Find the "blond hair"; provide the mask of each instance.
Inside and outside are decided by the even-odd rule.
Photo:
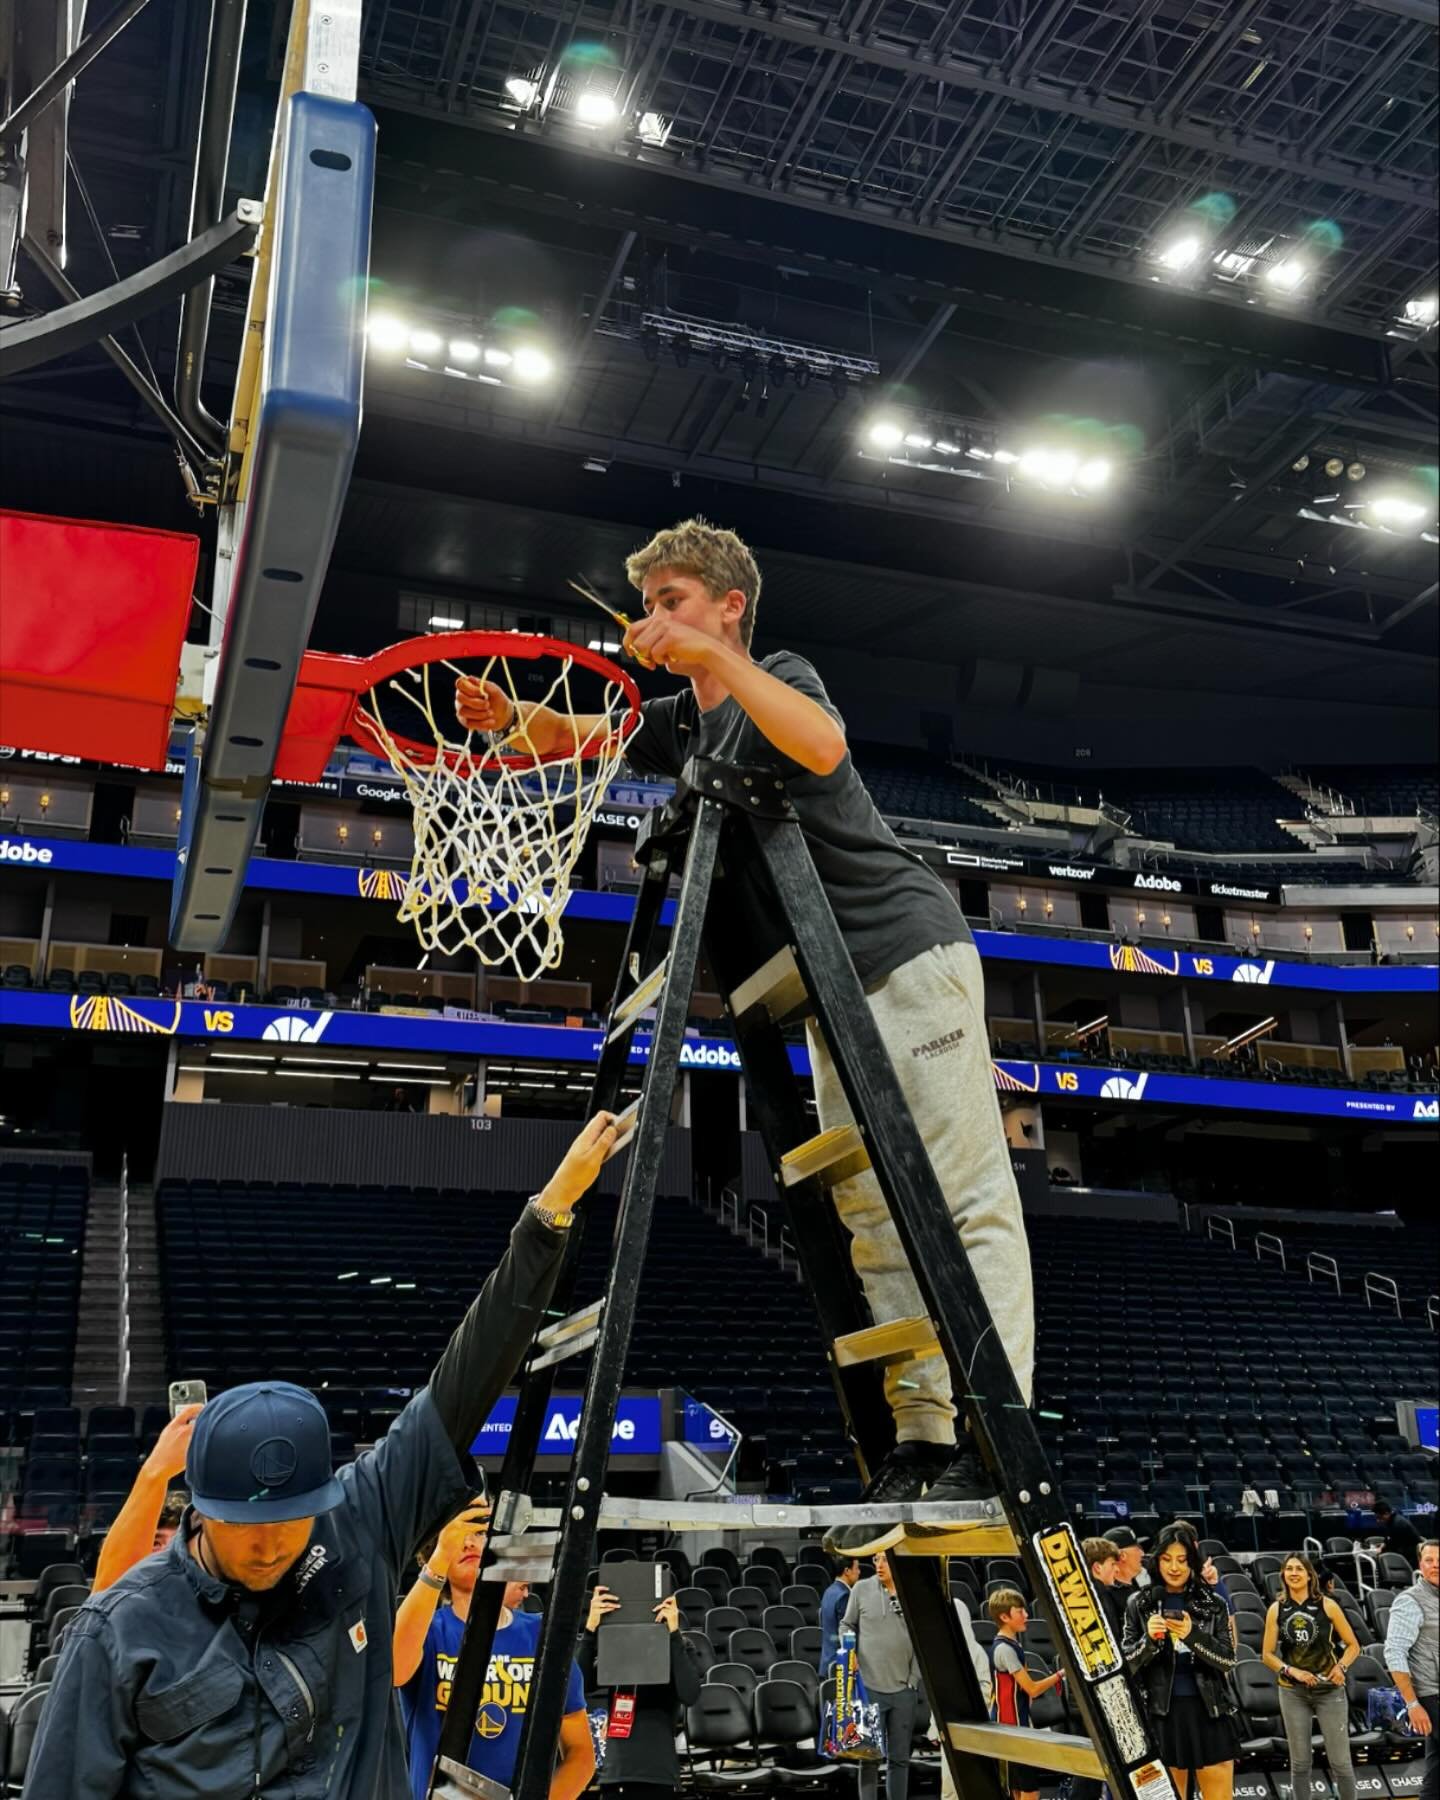
[[[750,647],[762,581],[754,556],[737,533],[714,526],[697,515],[659,532],[645,545],[626,559],[626,576],[633,587],[640,591],[648,574],[659,567],[695,577],[703,583],[712,598],[719,599],[732,589],[739,591],[747,602],[737,625],[743,646]]]

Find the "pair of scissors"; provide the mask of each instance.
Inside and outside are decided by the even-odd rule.
[[[624,613],[612,607],[584,582],[571,579],[567,584],[581,596],[607,614],[623,631],[628,633],[632,625],[631,619]],[[635,658],[644,668],[653,670],[655,666],[653,662],[637,654]]]

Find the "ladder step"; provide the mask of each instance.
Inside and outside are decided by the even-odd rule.
[[[823,1177],[824,1185],[831,1186],[870,1168],[870,1159],[858,1128],[851,1123],[825,1131],[795,1147],[781,1157],[781,1174],[783,1185],[789,1188],[814,1177]]]
[[[607,1044],[631,1029],[641,1014],[657,1001],[663,989],[669,968],[670,958],[667,954],[616,1008],[606,1040]]]
[[[989,1758],[1040,1767],[1057,1772],[1105,1780],[1106,1774],[1091,1740],[1083,1736],[993,1723],[949,1722],[946,1727],[950,1743],[959,1751]]]
[[[555,1345],[533,1358],[529,1366],[533,1373],[554,1366],[571,1357],[585,1353],[594,1346],[599,1336],[598,1326],[594,1326]]]
[[[512,1790],[446,1757],[437,1758],[436,1783],[433,1789],[433,1800],[512,1800]]]
[[[785,946],[731,992],[728,998],[728,1008],[732,1019],[738,1020],[754,1007],[763,1006],[774,1021],[779,1022],[791,1016],[808,1002],[809,997],[791,947]]]
[[[901,1362],[940,1353],[940,1347],[934,1324],[927,1316],[899,1319],[836,1338],[833,1346],[836,1366],[849,1367],[871,1362]]]
[[[952,1524],[911,1525],[900,1540],[891,1547],[890,1554],[914,1557],[980,1557],[1017,1556],[1017,1542],[1007,1522],[1002,1519]]]
[[[538,1333],[535,1341],[543,1350],[564,1342],[590,1329],[597,1323],[605,1302],[603,1296],[582,1309],[542,1328]]]

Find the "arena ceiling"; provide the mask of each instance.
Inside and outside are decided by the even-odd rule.
[[[578,568],[599,580],[654,525],[695,509],[739,526],[764,553],[772,622],[794,639],[957,660],[1044,646],[1045,662],[1127,683],[1433,705],[1436,627],[1434,531],[1369,529],[1362,493],[1435,478],[1436,330],[1414,308],[1436,292],[1436,6],[1433,0],[616,0],[369,0],[360,91],[380,121],[374,304],[413,324],[483,337],[518,318],[553,350],[558,375],[543,389],[460,380],[401,356],[371,356],[363,446],[320,628],[335,647],[395,636],[391,584],[551,602]],[[174,247],[184,236],[208,8],[155,0],[83,79],[72,113],[71,277],[86,292]],[[184,526],[188,515],[166,445],[108,365],[86,355],[0,388],[10,503]],[[1057,492],[979,458],[870,446],[865,427],[880,413],[917,438],[993,452],[1072,428],[1097,434],[1116,470],[1103,494]],[[260,193],[285,6],[253,0],[229,187]],[[688,326],[681,354],[646,319],[708,321],[876,366],[850,385],[734,354],[722,369]],[[209,400],[220,411],[245,297],[241,271],[219,284]],[[173,363],[173,318],[143,331],[162,381]],[[587,95],[614,113],[586,124]]]

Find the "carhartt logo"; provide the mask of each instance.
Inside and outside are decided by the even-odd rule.
[[[365,1650],[368,1640],[364,1622],[362,1618],[349,1628],[348,1635],[354,1650],[358,1653]]]
[[[923,1044],[912,1047],[912,1057],[929,1060],[946,1054],[958,1048],[965,1036],[963,1029],[957,1029],[949,1033]]]

